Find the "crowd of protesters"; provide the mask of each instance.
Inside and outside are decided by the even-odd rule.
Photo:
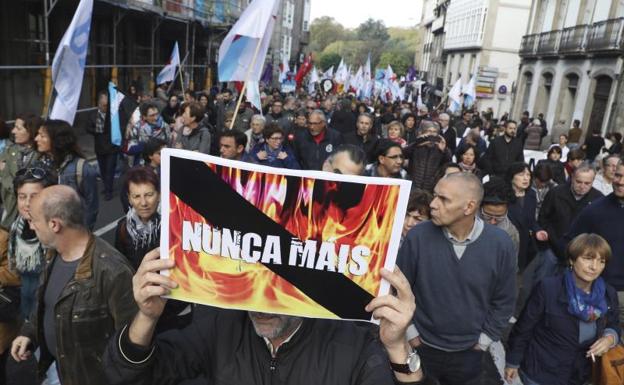
[[[84,158],[74,128],[64,121],[44,120],[30,113],[15,116],[13,128],[1,123],[0,164],[2,215],[0,226],[0,382],[4,381],[6,361],[38,360],[36,378],[49,384],[268,383],[316,383],[384,384],[388,383],[453,384],[509,383],[579,385],[590,381],[592,361],[619,345],[624,314],[617,304],[624,299],[624,177],[621,133],[612,133],[603,138],[598,127],[583,128],[577,119],[568,130],[562,121],[549,130],[541,113],[532,119],[527,111],[516,122],[506,114],[495,120],[492,110],[465,109],[458,114],[405,101],[358,100],[350,95],[283,94],[277,90],[263,90],[261,111],[243,99],[239,107],[237,94],[228,88],[167,95],[165,86],[158,87],[153,97],[133,87],[118,109],[124,142],[113,145],[107,92],[97,94],[97,107],[86,121],[86,131],[93,136],[97,165]],[[410,180],[412,188],[403,225],[395,273],[383,272],[397,294],[377,298],[366,308],[382,321],[380,326],[355,327],[352,323],[220,310],[159,298],[177,284],[156,272],[171,268],[172,260],[157,260],[160,240],[160,151],[164,148],[183,149],[266,166]],[[101,194],[106,201],[113,198],[119,169],[122,183],[117,184],[126,216],[117,223],[114,246],[93,235]],[[543,160],[525,155],[543,152]]]

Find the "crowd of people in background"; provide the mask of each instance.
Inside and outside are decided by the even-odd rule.
[[[624,174],[622,135],[616,131],[603,137],[599,127],[584,127],[575,119],[568,129],[562,120],[549,129],[542,114],[532,117],[525,111],[516,122],[506,112],[496,119],[492,110],[479,111],[474,107],[453,115],[443,107],[400,101],[359,100],[348,94],[309,95],[303,91],[286,95],[277,90],[263,89],[261,111],[243,99],[235,115],[239,97],[229,88],[167,94],[162,84],[152,96],[133,86],[120,106],[123,145],[112,144],[108,93],[101,92],[84,128],[92,135],[97,164],[84,157],[74,128],[64,121],[46,120],[28,112],[15,116],[11,124],[0,123],[0,169],[2,212],[0,224],[0,294],[11,299],[0,308],[0,345],[2,377],[7,360],[25,361],[37,347],[38,377],[64,384],[153,383],[169,383],[173,378],[214,380],[214,373],[202,373],[200,363],[223,364],[219,359],[188,350],[183,353],[190,363],[162,363],[176,338],[192,338],[193,334],[164,334],[194,328],[193,317],[206,311],[172,300],[153,313],[153,293],[135,304],[138,276],[153,280],[155,254],[145,258],[160,242],[160,153],[163,148],[183,149],[265,166],[411,180],[412,189],[403,226],[397,263],[416,297],[416,309],[405,336],[420,357],[424,374],[420,383],[462,384],[522,381],[525,385],[584,384],[590,379],[592,360],[619,345],[624,314],[617,305],[624,300]],[[101,198],[111,200],[117,188],[125,214],[116,226],[114,247],[93,235]],[[149,314],[154,320],[155,336],[163,336],[161,350],[154,353],[151,333],[145,333],[148,348],[136,343],[138,314]],[[209,314],[210,323],[225,322],[223,335],[215,337],[222,344],[238,335],[239,315]],[[340,336],[364,344],[359,333],[334,330]],[[153,287],[166,287],[165,281],[152,281]],[[387,383],[363,379],[352,383]]]

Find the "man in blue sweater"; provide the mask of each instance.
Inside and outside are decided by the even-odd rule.
[[[408,330],[408,338],[413,346],[417,348],[425,371],[443,384],[454,385],[466,384],[477,379],[482,371],[484,353],[492,342],[500,339],[513,312],[516,295],[516,281],[517,261],[512,239],[502,230],[484,222],[477,215],[483,195],[483,188],[479,179],[471,173],[456,173],[448,175],[439,181],[434,190],[434,198],[431,204],[431,220],[416,225],[407,235],[399,251],[397,263],[409,281],[416,298],[417,311],[413,319],[413,327]]]
[[[564,238],[566,243],[581,233],[595,233],[606,239],[612,250],[612,257],[602,273],[604,279],[617,290],[620,304],[624,303],[624,239],[623,235],[624,223],[624,164],[620,159],[612,183],[613,187],[612,193],[595,201],[583,209],[573,223],[568,234]],[[620,306],[620,324],[624,324],[624,306]]]

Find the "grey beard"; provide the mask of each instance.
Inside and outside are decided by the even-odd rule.
[[[261,337],[267,338],[269,339],[282,338],[293,332],[296,324],[297,325],[302,321],[302,317],[297,317],[281,315],[275,315],[281,319],[281,323],[269,333],[262,334],[256,324],[253,317],[250,317],[256,333]],[[256,312],[250,312],[251,314]]]

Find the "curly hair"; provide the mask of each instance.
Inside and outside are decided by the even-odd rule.
[[[56,167],[59,167],[68,156],[72,155],[78,157],[84,157],[79,148],[77,137],[70,124],[62,120],[51,120],[49,119],[44,122],[41,128],[45,130],[50,138],[51,144],[51,153],[53,161]]]

